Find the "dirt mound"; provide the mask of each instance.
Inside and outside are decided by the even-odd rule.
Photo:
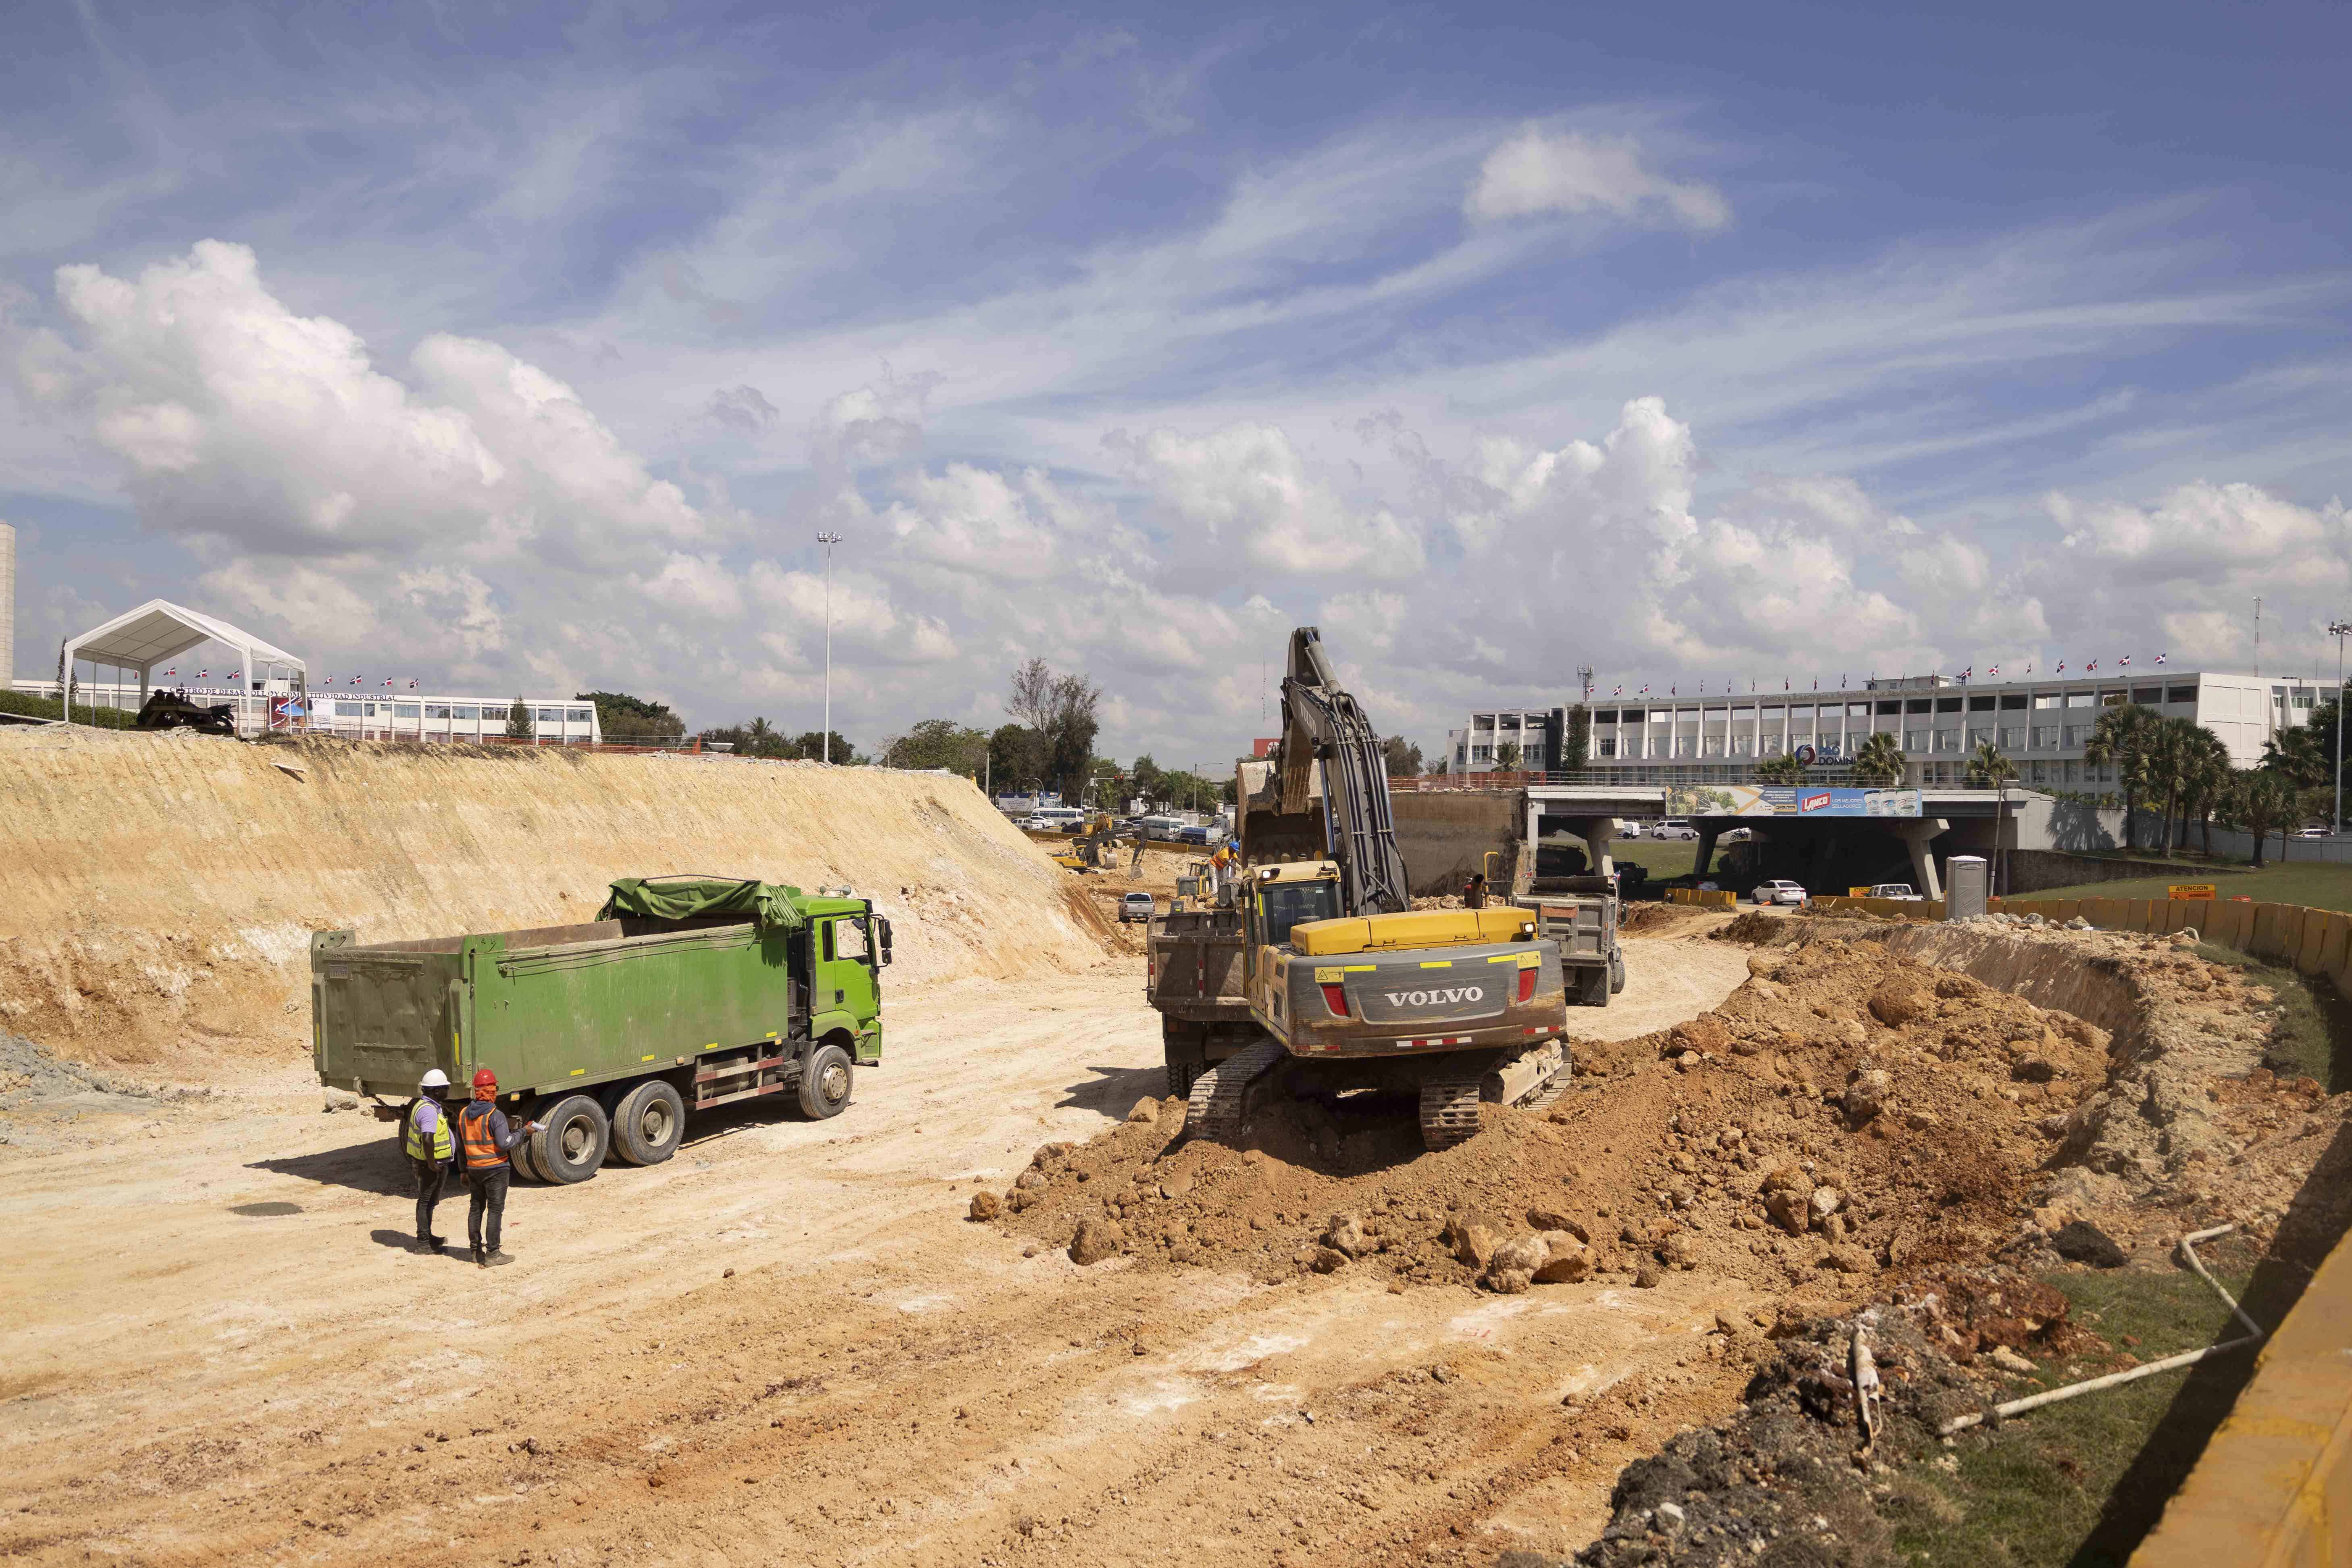
[[[560,924],[591,918],[613,878],[674,871],[749,874],[811,887],[846,884],[875,899],[897,926],[895,983],[973,974],[1008,978],[1079,968],[1101,960],[1107,928],[1091,902],[965,781],[940,774],[704,757],[590,754],[556,748],[473,749],[318,742],[251,746],[200,736],[58,729],[0,732],[0,855],[14,873],[0,920],[0,1024],[80,1060],[154,1065],[199,1076],[223,1055],[282,1059],[308,1044],[308,933],[350,927],[369,942]]]
[[[1714,912],[1698,907],[1661,902],[1639,901],[1621,904],[1620,931],[1622,934],[1664,935],[1684,928],[1698,925],[1715,917]],[[1741,920],[1769,920],[1773,918],[1751,913],[1741,916]]]
[[[1568,1231],[1588,1244],[1601,1274],[1703,1268],[1774,1288],[1978,1253],[2012,1231],[2015,1198],[2059,1145],[2068,1112],[2105,1081],[2107,1036],[2094,1026],[1864,943],[1756,955],[1752,978],[1715,1012],[1666,1031],[1612,1045],[1579,1044],[1577,1087],[1542,1114],[1487,1107],[1479,1136],[1443,1153],[1422,1152],[1409,1102],[1366,1094],[1291,1102],[1261,1118],[1246,1151],[1181,1141],[1177,1101],[1078,1148],[1046,1145],[1005,1198],[1006,1224],[1051,1246],[1067,1246],[1082,1219],[1106,1219],[1121,1227],[1121,1249],[1149,1265],[1213,1263],[1274,1278],[1305,1268],[1367,1268],[1406,1282],[1466,1282],[1488,1277],[1488,1248],[1537,1231]],[[1365,1246],[1332,1245],[1335,1215],[1361,1228]]]

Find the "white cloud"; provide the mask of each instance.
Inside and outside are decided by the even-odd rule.
[[[1725,227],[1731,220],[1730,205],[1717,189],[1702,182],[1671,180],[1650,166],[1639,143],[1631,138],[1605,138],[1573,131],[1552,132],[1532,123],[1489,152],[1463,205],[1472,218],[1489,221],[1549,214],[1605,213],[1615,217],[1660,223],[1704,232]]]
[[[1179,554],[1296,574],[1343,574],[1393,578],[1412,575],[1424,563],[1419,529],[1381,504],[1351,505],[1311,468],[1284,429],[1264,425],[1234,425],[1193,437],[1165,427],[1135,437],[1116,431],[1106,442],[1151,494]]]

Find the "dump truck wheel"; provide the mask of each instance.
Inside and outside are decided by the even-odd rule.
[[[1188,1099],[1193,1084],[1206,1067],[1205,1028],[1163,1018],[1163,1048],[1169,1096],[1179,1099]]]
[[[622,1098],[612,1118],[612,1150],[621,1159],[633,1165],[650,1165],[664,1162],[674,1153],[681,1142],[686,1113],[682,1095],[669,1081],[656,1079],[637,1084]]]
[[[603,1163],[610,1143],[610,1125],[601,1104],[587,1093],[564,1096],[536,1117],[543,1125],[530,1139],[530,1160],[539,1173],[554,1184],[570,1184],[589,1179]]]
[[[538,1171],[530,1157],[531,1139],[526,1139],[509,1152],[509,1163],[516,1175],[534,1182],[545,1183],[549,1180]]]
[[[1626,984],[1626,969],[1624,958],[1622,950],[1612,953],[1610,967],[1610,993],[1613,994],[1622,994]]]
[[[799,1083],[799,1102],[803,1112],[812,1119],[826,1119],[837,1114],[848,1104],[855,1081],[851,1058],[838,1045],[826,1044],[816,1048],[806,1062]]]

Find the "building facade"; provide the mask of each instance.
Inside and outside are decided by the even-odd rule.
[[[2088,763],[2084,755],[2102,710],[2130,701],[2211,730],[2241,768],[2261,762],[2264,742],[2280,730],[2298,726],[2335,693],[2334,682],[2301,678],[2160,669],[2136,676],[2051,678],[1967,683],[1935,676],[1874,680],[1859,689],[1595,702],[1587,767],[1597,772],[1655,768],[1703,777],[1744,778],[1758,763],[1811,745],[1817,764],[1848,763],[1873,732],[1893,733],[1907,757],[1912,784],[1958,784],[1976,747],[1990,741],[2014,763],[2024,784],[2091,790],[2114,787],[2114,767]],[[1452,769],[1467,773],[1493,771],[1499,739],[1557,733],[1562,710],[1479,712],[1466,730],[1449,731]]]
[[[267,727],[362,739],[454,742],[504,737],[514,697],[460,697],[408,692],[374,694],[360,688],[321,688],[310,693],[309,712],[290,717],[283,705],[298,699],[293,682],[282,679],[247,681],[249,691],[229,684],[188,683],[184,689],[196,704],[232,703],[256,706],[256,729],[260,729],[260,704],[268,704]],[[545,743],[597,743],[603,740],[594,705],[573,699],[520,697],[531,716],[535,739]],[[138,683],[77,680],[73,690],[76,703],[135,712],[143,700]],[[59,693],[57,680],[15,680],[14,689],[53,699]],[[181,689],[181,682],[157,680],[156,689]]]

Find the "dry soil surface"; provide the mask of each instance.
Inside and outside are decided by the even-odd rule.
[[[490,1271],[408,1250],[413,1205],[386,1128],[352,1110],[326,1115],[306,1070],[289,1067],[153,1098],[71,1083],[1,1106],[0,1211],[13,1246],[0,1300],[9,1327],[0,1554],[31,1563],[1486,1563],[1512,1545],[1565,1551],[1598,1532],[1621,1465],[1734,1404],[1744,1373],[1713,1329],[1719,1312],[1762,1311],[1753,1282],[1701,1268],[1640,1290],[1597,1279],[1514,1296],[1340,1272],[1265,1282],[1242,1267],[1155,1268],[1124,1258],[1080,1268],[1060,1249],[963,1217],[975,1192],[1005,1188],[1041,1142],[1095,1138],[1161,1085],[1156,1016],[1140,1005],[1140,963],[1124,958],[1079,974],[1014,984],[976,980],[893,994],[890,1055],[837,1121],[812,1124],[776,1106],[733,1107],[701,1121],[673,1162],[566,1188],[518,1187],[506,1211],[512,1267]],[[1630,988],[1588,1033],[1641,1036],[1713,1007],[1747,978],[1748,950],[1696,935],[1633,943]],[[437,1227],[463,1237],[462,1189]],[[1607,1388],[1605,1415],[1562,1407]]]

